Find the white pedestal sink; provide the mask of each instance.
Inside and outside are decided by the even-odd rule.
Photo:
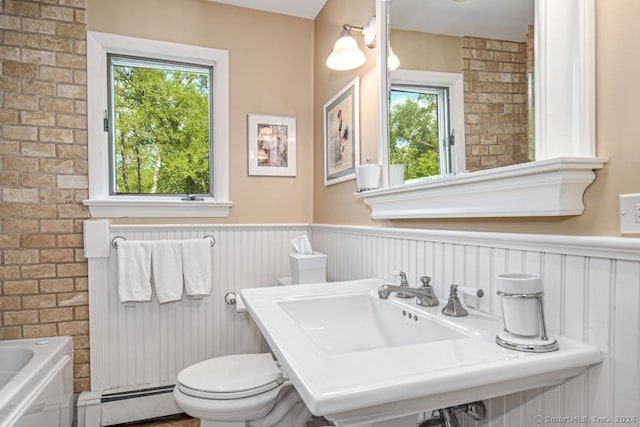
[[[558,351],[540,354],[518,352],[499,347],[495,342],[496,333],[503,328],[501,319],[471,309],[468,317],[457,318],[446,317],[440,313],[441,307],[428,308],[416,306],[413,299],[378,299],[377,288],[386,282],[378,279],[242,290],[241,295],[250,313],[285,371],[312,413],[324,416],[341,426],[372,425],[415,426],[415,413],[485,399],[534,388],[559,384],[602,361],[597,348],[556,336],[560,346]]]

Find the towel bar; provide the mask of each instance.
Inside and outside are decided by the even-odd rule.
[[[118,248],[118,244],[119,240],[127,240],[125,237],[121,236],[116,236],[111,240],[111,244],[113,248],[117,250]],[[211,239],[210,247],[211,246],[212,247],[216,244],[216,240],[214,236],[212,235],[206,235],[202,237],[204,238],[202,239]]]

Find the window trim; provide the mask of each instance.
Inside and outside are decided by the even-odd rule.
[[[83,201],[93,217],[227,217],[232,203],[229,199],[229,66],[228,51],[224,50],[88,31],[87,36],[88,156],[89,198]],[[107,110],[108,64],[107,57],[109,53],[197,64],[214,67],[212,85],[213,96],[212,103],[213,112],[212,131],[213,179],[212,196],[206,196],[200,201],[182,201],[180,196],[152,195],[131,196],[129,195],[110,195],[109,150],[108,132],[103,131],[103,120]]]
[[[427,86],[447,88],[449,92],[449,133],[452,129],[455,133],[456,143],[452,146],[450,151],[451,163],[451,173],[455,174],[466,171],[465,146],[464,99],[464,94],[463,77],[462,73],[457,73],[411,70],[398,69],[390,72],[390,84],[391,88],[396,86],[401,87],[412,87]],[[433,177],[421,178],[427,180],[433,179]]]

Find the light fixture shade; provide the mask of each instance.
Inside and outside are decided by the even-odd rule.
[[[391,46],[390,48],[389,46],[387,63],[389,71],[392,71],[398,68],[400,64],[400,61],[398,57],[393,52]]]
[[[339,38],[336,42],[333,49],[326,62],[327,67],[334,70],[350,70],[359,67],[365,63],[366,59],[365,54],[358,48],[356,40],[350,36],[346,35]]]

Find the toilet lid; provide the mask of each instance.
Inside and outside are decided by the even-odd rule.
[[[244,396],[258,394],[272,389],[282,383],[282,373],[269,353],[262,354],[239,354],[212,358],[186,368],[179,373],[177,379],[180,385],[200,395],[201,393],[220,395],[216,398],[234,398],[236,394]]]

